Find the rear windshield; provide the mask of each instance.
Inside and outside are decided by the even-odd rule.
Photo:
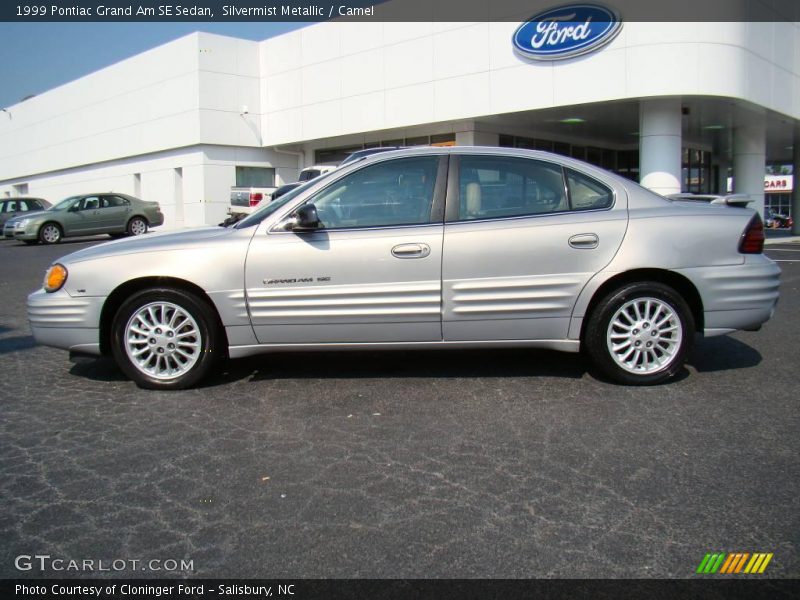
[[[321,171],[316,169],[312,169],[310,170],[305,170],[301,172],[298,181],[304,182],[315,178],[320,175]]]

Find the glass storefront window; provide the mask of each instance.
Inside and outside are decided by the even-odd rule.
[[[682,148],[682,180],[681,191],[685,193],[712,193],[712,181],[711,152],[689,148]]]
[[[237,166],[235,169],[235,183],[236,187],[274,187],[275,172],[275,168],[259,167],[247,167]]]

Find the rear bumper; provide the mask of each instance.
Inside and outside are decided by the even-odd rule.
[[[704,333],[708,336],[719,335],[738,330],[755,330],[772,317],[779,298],[779,286],[780,268],[773,261],[762,255],[748,255],[742,265],[708,267],[688,269],[678,271],[692,281],[699,291],[703,303],[704,313]]]
[[[248,215],[252,213],[256,208],[256,206],[253,207],[247,206],[229,205],[227,215],[242,215],[240,214]]]

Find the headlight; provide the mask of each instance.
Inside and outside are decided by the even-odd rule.
[[[15,227],[19,228],[23,228],[27,226],[30,223],[31,219],[21,219],[23,220],[15,221],[15,224],[14,222]]]
[[[46,273],[43,284],[45,291],[51,293],[59,290],[63,286],[67,279],[68,273],[66,268],[62,265],[56,263],[49,268]]]

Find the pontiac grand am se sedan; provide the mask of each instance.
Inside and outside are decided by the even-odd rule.
[[[398,150],[368,157],[304,184],[229,228],[205,228],[107,243],[72,253],[50,266],[42,288],[28,297],[28,313],[34,336],[41,343],[80,353],[111,354],[124,372],[140,386],[155,389],[181,389],[199,382],[218,360],[274,351],[310,350],[535,347],[585,353],[602,376],[630,385],[665,382],[682,368],[696,332],[709,336],[757,329],[772,316],[778,298],[779,268],[763,254],[763,225],[751,209],[669,200],[608,172],[565,157],[525,150],[457,147]]]
[[[5,225],[3,231],[4,237],[21,240],[30,244],[42,243],[51,244],[58,243],[65,237],[100,234],[107,233],[114,237],[129,235],[134,236],[146,233],[149,227],[163,225],[163,215],[157,202],[149,202],[121,193],[94,193],[69,197],[44,211],[27,213],[9,220]]]

